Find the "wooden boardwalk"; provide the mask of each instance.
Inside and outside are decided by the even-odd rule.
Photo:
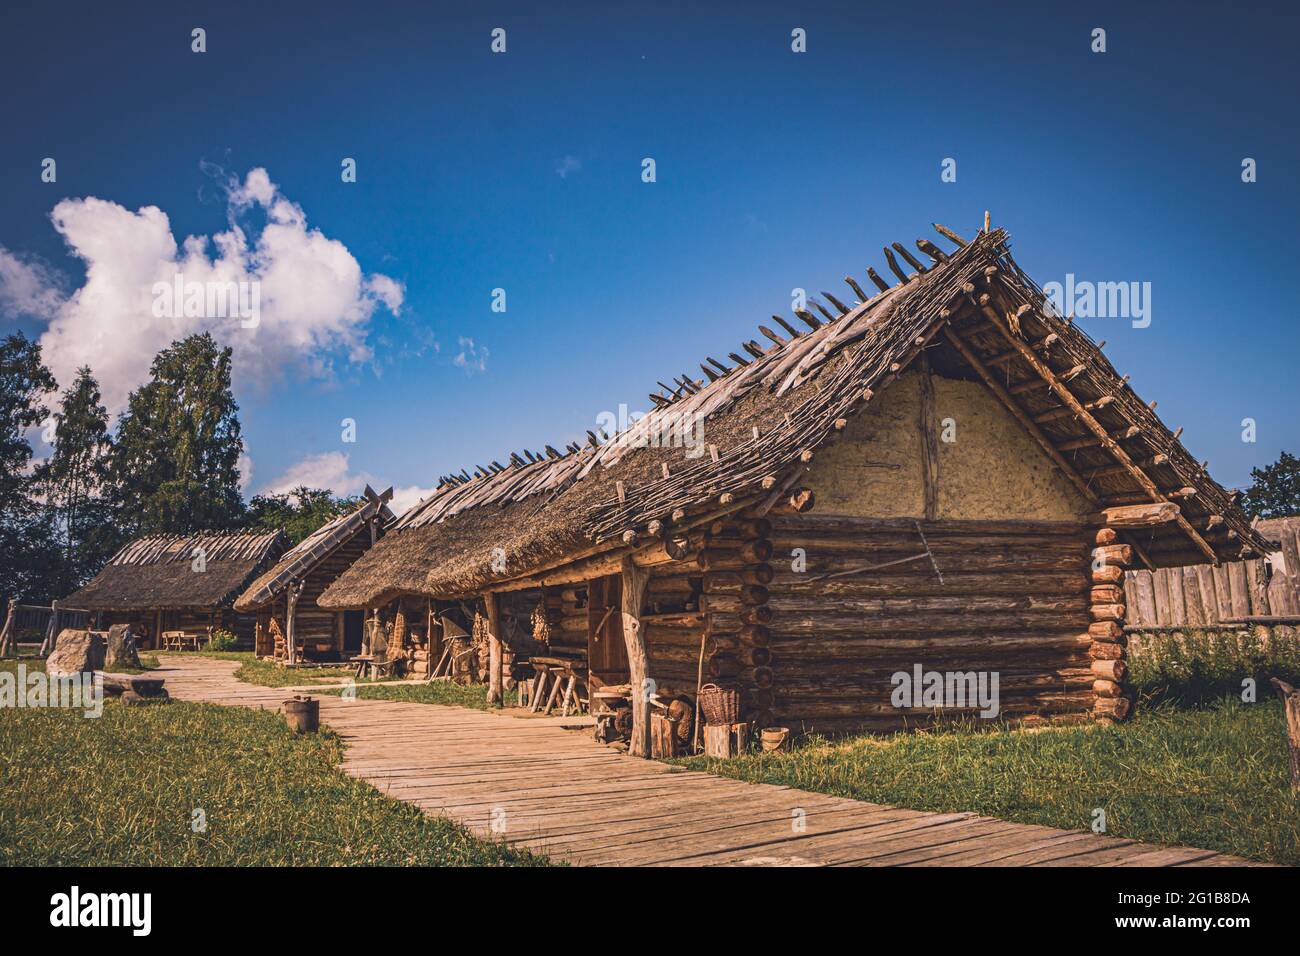
[[[347,744],[342,770],[432,814],[450,816],[481,837],[501,839],[580,865],[732,865],[1105,866],[1250,865],[1248,861],[1205,850],[1165,847],[1084,832],[1006,822],[970,813],[939,813],[902,809],[773,785],[749,783],[630,758],[595,742],[583,719],[519,717],[450,706],[344,699],[321,695],[321,717]],[[177,699],[276,709],[291,692],[235,681],[236,663],[199,657],[161,656],[167,689]]]

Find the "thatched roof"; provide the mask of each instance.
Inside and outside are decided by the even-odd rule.
[[[381,524],[387,524],[395,518],[387,503],[394,493],[391,487],[380,496],[367,485],[365,489],[365,500],[352,509],[336,517],[308,536],[282,556],[273,566],[258,577],[234,602],[235,609],[242,612],[252,611],[271,602],[291,583],[309,572],[355,534],[362,532],[370,520],[377,515]]]
[[[59,603],[80,610],[129,610],[167,608],[214,609],[229,606],[237,594],[288,547],[288,540],[282,531],[238,533],[203,531],[182,535],[154,535],[135,539],[122,548],[92,581]],[[196,570],[195,559],[201,552],[203,571]]]
[[[929,346],[946,352],[954,374],[988,379],[1091,503],[1102,507],[1168,498],[1180,504],[1179,522],[1130,539],[1154,565],[1235,558],[1264,544],[1230,494],[1217,484],[1111,366],[1098,345],[1069,321],[1055,314],[1045,296],[1011,259],[1004,230],[981,233],[969,243],[942,227],[935,227],[957,247],[947,252],[923,238],[915,245],[931,264],[924,265],[899,242],[883,250],[897,281],[893,285],[867,270],[879,292],[869,297],[851,277],[846,280],[858,300],[850,306],[823,292],[829,307],[810,299],[820,314],[796,313],[805,331],[775,315],[785,334],[760,326],[766,345],[750,339],[724,363],[709,357],[700,377],[682,374],[651,397],[656,409],[609,441],[521,455],[442,479],[436,491],[396,522],[387,537],[330,586],[319,602],[326,607],[362,607],[404,592],[447,598],[467,594],[495,580],[510,579],[606,543],[623,546],[710,511],[774,499],[792,487],[818,448]],[[673,432],[673,423],[702,417],[705,454],[691,458],[679,447],[655,447],[655,438]],[[505,573],[492,568],[496,548],[505,553]],[[915,271],[901,269],[895,252]]]

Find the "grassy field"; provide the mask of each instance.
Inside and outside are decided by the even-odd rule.
[[[725,761],[691,758],[673,762],[729,777],[777,784],[910,808],[947,812],[972,811],[1009,820],[1072,829],[1090,829],[1096,808],[1105,811],[1107,834],[1146,841],[1202,847],[1278,863],[1300,865],[1300,807],[1289,792],[1284,718],[1280,702],[1269,697],[1254,705],[1228,697],[1198,710],[1166,705],[1149,708],[1129,723],[1111,727],[1092,725],[1028,732],[963,729],[836,741],[808,740],[788,753],[756,754]]]
[[[396,681],[388,684],[355,687],[356,697],[364,699],[452,705],[482,710],[487,710],[487,686],[482,684],[464,685],[446,681],[415,684],[402,681]],[[517,695],[514,690],[507,690],[504,695],[506,707],[517,705]],[[325,690],[320,693],[339,694],[340,690]]]
[[[295,736],[273,712],[181,702],[129,709],[110,699],[98,720],[67,710],[0,710],[0,863],[7,865],[356,865],[475,866],[544,865],[546,860],[475,838],[450,821],[428,817],[337,770],[343,746],[333,734]],[[200,810],[207,825],[196,832],[194,821]],[[0,668],[13,670],[16,662],[5,661]]]

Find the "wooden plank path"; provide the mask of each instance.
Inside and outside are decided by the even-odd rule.
[[[321,719],[346,742],[343,771],[431,814],[451,817],[482,838],[499,839],[581,865],[878,866],[1079,866],[1254,865],[1248,861],[1205,850],[1159,846],[1079,831],[1013,823],[969,813],[940,813],[903,809],[768,784],[749,783],[627,757],[592,740],[586,719],[521,717],[448,706],[321,696]],[[248,684],[233,678],[237,663],[194,656],[159,656],[170,695],[183,700],[276,709],[292,692]]]

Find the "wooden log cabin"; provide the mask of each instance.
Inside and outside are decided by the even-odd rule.
[[[141,648],[159,648],[164,632],[181,632],[191,639],[206,639],[216,628],[234,632],[241,648],[253,647],[255,623],[252,615],[240,613],[233,606],[234,600],[258,574],[274,563],[289,545],[283,531],[268,532],[232,532],[203,531],[179,535],[154,535],[138,538],[125,545],[88,584],[59,602],[65,608],[89,611],[95,627],[106,628],[114,624],[131,624]]]
[[[522,453],[441,479],[436,491],[396,522],[390,534],[326,589],[321,605],[395,615],[422,604],[432,622],[440,608],[464,607],[490,635],[489,694],[498,700],[512,638],[502,619],[538,621],[528,638],[548,654],[585,655],[593,691],[611,682],[654,687],[658,703],[680,697],[689,706],[706,681],[739,690],[744,719],[800,732],[889,731],[979,710],[972,702],[898,701],[899,673],[997,674],[1001,718],[1021,723],[1124,718],[1130,711],[1124,632],[1124,569],[1222,561],[1256,553],[1266,546],[1235,501],[1189,453],[1082,330],[1053,311],[1043,292],[1013,261],[1004,230],[985,230],[969,240],[939,225],[937,239],[883,248],[891,281],[868,268],[869,292],[851,276],[843,299],[825,291],[789,320],[778,315],[735,351],[660,383],[650,412],[613,437],[589,433],[586,445]],[[630,750],[648,752],[647,701],[634,694]]]
[[[381,495],[366,486],[363,501],[310,534],[249,585],[233,604],[237,613],[256,616],[254,649],[258,656],[293,664],[345,660],[364,651],[364,621],[360,612],[327,610],[316,604],[321,593],[346,569],[380,539],[384,528],[395,517],[387,505],[394,491],[390,488]]]

